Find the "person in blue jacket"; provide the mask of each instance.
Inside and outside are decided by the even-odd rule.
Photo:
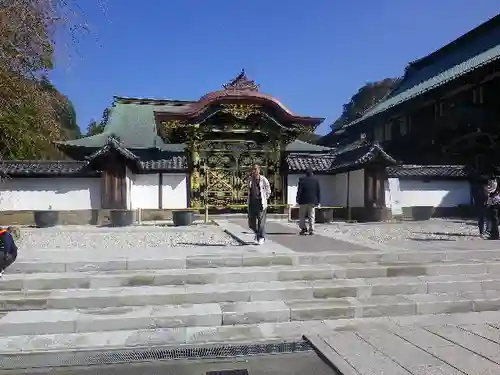
[[[0,277],[2,277],[4,270],[8,267],[15,261],[17,257],[18,249],[15,243],[14,239],[12,235],[12,228],[10,227],[6,229],[0,229]]]

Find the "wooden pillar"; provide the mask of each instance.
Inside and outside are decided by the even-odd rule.
[[[381,208],[385,207],[385,166],[371,166],[364,169],[365,176],[364,197],[365,204],[363,205],[367,208],[371,208],[376,207]]]

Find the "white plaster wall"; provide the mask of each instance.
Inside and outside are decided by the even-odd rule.
[[[392,202],[395,197],[392,196],[389,186],[389,184],[388,180],[385,180],[384,183],[384,191],[386,207],[389,208],[393,207],[392,206]]]
[[[349,207],[364,207],[365,204],[364,199],[364,186],[365,182],[364,169],[360,169],[362,170],[357,170],[349,172]]]
[[[346,207],[348,201],[347,197],[348,191],[347,179],[348,173],[342,173],[333,176],[335,181],[334,184],[334,188],[331,192],[332,196],[333,206]]]
[[[97,209],[101,208],[101,178],[12,178],[0,184],[0,211],[39,210],[76,210]]]
[[[159,194],[160,194],[159,185],[159,176],[158,172],[153,174],[137,174],[133,177],[133,181],[131,185],[131,208],[134,209],[160,209]]]
[[[131,172],[129,168],[126,168],[126,177],[125,175],[126,183],[126,189],[127,187],[126,194],[126,205],[127,209],[131,209],[133,208],[132,199],[132,189],[134,176],[133,172]]]
[[[400,199],[402,207],[419,206],[448,207],[454,207],[462,204],[467,205],[471,203],[470,192],[470,184],[466,181],[451,181],[442,180],[425,182],[417,180],[410,180],[400,179],[399,183],[400,187]]]
[[[173,174],[169,174],[163,173],[162,196],[162,209],[173,209],[186,208],[188,207],[187,196],[187,187],[188,179],[186,174]]]
[[[347,174],[341,174],[337,175],[317,175],[315,176],[318,180],[321,190],[321,205],[327,207],[345,207],[347,199]],[[295,205],[299,179],[306,175],[300,174],[291,174],[287,176],[287,204],[291,205]]]

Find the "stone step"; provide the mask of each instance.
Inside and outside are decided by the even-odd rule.
[[[53,261],[54,257],[40,257],[36,259],[25,259],[21,257],[8,269],[8,273],[44,273],[67,272],[108,271],[142,270],[147,269],[183,269],[233,267],[252,267],[278,265],[286,266],[297,265],[361,263],[361,264],[378,262],[382,264],[421,264],[455,262],[471,262],[500,261],[500,250],[480,250],[476,251],[459,250],[455,251],[431,251],[371,252],[359,253],[347,252],[304,254],[291,253],[283,254],[267,254],[249,251],[241,253],[196,255],[165,255],[154,257],[146,257],[139,254],[121,258],[118,251],[116,257],[90,256],[84,253],[57,257],[57,261]]]
[[[447,292],[500,290],[500,277],[488,274],[487,274],[412,277],[339,279],[304,281],[263,281],[192,285],[176,285],[121,287],[113,287],[94,289],[70,289],[48,290],[0,291],[0,311],[89,308],[103,308],[119,306],[197,304],[228,302],[245,302],[302,299],[319,299],[353,297],[365,297],[381,295],[415,294]]]
[[[350,297],[340,298],[240,302],[230,303],[213,303],[188,305],[115,307],[100,309],[62,310],[37,310],[9,312],[0,318],[0,336],[29,335],[148,329],[202,326],[243,325],[268,322],[273,323],[297,321],[344,319],[349,318],[366,318],[411,315],[496,311],[500,310],[500,291],[485,291],[480,293],[476,292],[379,296],[359,298]]]
[[[210,268],[121,271],[79,272],[45,273],[19,274],[5,274],[0,284],[0,290],[6,291],[65,289],[91,289],[95,288],[164,285],[183,285],[235,283],[241,283],[261,281],[279,281],[331,279],[335,277],[334,272],[339,267],[328,265],[269,266],[265,267],[240,267]]]
[[[366,263],[362,265],[357,263],[347,263],[340,265],[314,265],[251,267],[227,267],[215,268],[177,269],[149,270],[72,272],[50,273],[6,274],[0,282],[0,291],[42,290],[61,289],[87,289],[117,287],[216,284],[257,282],[262,281],[306,281],[335,279],[376,278],[380,284],[384,278],[388,279],[389,284],[395,284],[394,277],[410,277],[408,283],[423,282],[417,279],[411,281],[411,275],[438,275],[457,274],[481,275],[483,274],[500,275],[500,267],[492,263],[473,263],[466,265],[450,262],[439,262],[437,263],[417,266],[400,264],[393,266],[374,263]]]
[[[340,331],[384,327],[393,328],[419,325],[430,326],[446,324],[463,325],[490,324],[491,329],[496,326],[500,327],[500,311],[486,311],[480,312],[409,316],[396,316],[392,317],[297,321],[278,323],[267,323],[205,327],[194,326],[186,327],[128,330],[36,335],[16,335],[0,337],[0,368],[4,370],[65,365],[85,365],[90,356],[110,350],[128,349],[139,355],[141,350],[161,347],[166,348],[178,348],[184,345],[229,344],[296,341],[301,339],[304,334],[320,334],[332,329]],[[133,358],[141,358],[137,355]]]

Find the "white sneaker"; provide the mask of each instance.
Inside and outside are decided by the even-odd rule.
[[[263,245],[265,241],[265,239],[264,238],[260,238],[258,241],[258,245]]]
[[[0,279],[3,279],[4,273],[4,271],[0,271]]]

